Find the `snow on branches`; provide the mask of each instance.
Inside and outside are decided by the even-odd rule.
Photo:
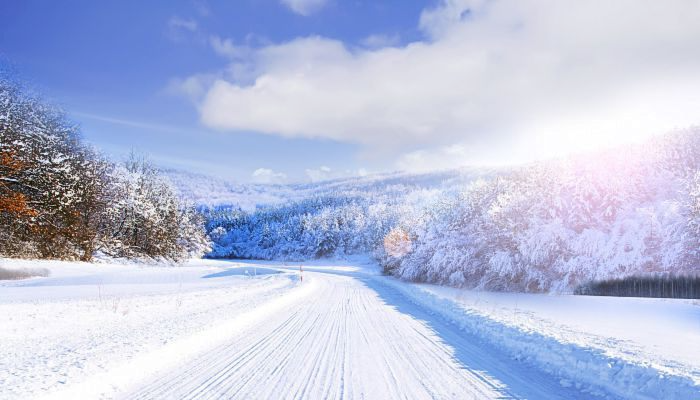
[[[0,255],[89,260],[96,251],[131,257],[143,256],[179,259],[192,255],[200,255],[209,248],[201,219],[192,208],[182,204],[165,180],[159,176],[156,170],[145,163],[131,160],[124,166],[114,165],[81,141],[79,129],[59,110],[43,102],[0,71]]]
[[[358,253],[372,253],[388,273],[409,280],[493,290],[522,291],[569,291],[585,282],[633,275],[673,273],[698,274],[700,259],[700,129],[691,129],[658,137],[648,142],[608,151],[531,164],[483,176],[467,183],[447,184],[431,190],[414,182],[429,181],[431,177],[410,176],[370,185],[361,183],[335,187],[332,193],[246,212],[236,207],[217,207],[206,211],[207,227],[214,242],[211,257],[226,257],[300,259]]]

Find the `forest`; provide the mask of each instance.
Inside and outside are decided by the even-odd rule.
[[[125,162],[114,163],[82,141],[80,128],[70,121],[60,109],[50,104],[6,72],[0,75],[0,255],[10,257],[90,260],[95,256],[180,260],[201,255],[208,250],[209,243],[203,228],[203,219],[194,206],[182,201],[167,179],[143,157],[133,153]]]
[[[322,195],[246,211],[234,205],[203,206],[207,230],[214,244],[208,257],[301,260],[318,257],[340,257],[351,254],[371,254],[387,273],[407,280],[500,291],[569,292],[588,282],[636,276],[658,276],[671,273],[686,276],[698,276],[698,247],[700,236],[700,130],[693,128],[655,137],[648,141],[595,153],[582,154],[474,175],[471,181],[427,187],[404,179],[404,183],[361,185],[352,182],[324,191]]]

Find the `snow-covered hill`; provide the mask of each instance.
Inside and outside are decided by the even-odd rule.
[[[375,255],[387,272],[408,280],[503,291],[568,292],[590,281],[651,274],[698,274],[700,233],[700,130],[692,129],[663,135],[639,144],[499,170],[466,169],[419,175],[396,173],[308,184],[280,186],[217,186],[216,193],[226,192],[232,206],[206,208],[207,230],[214,242],[210,257],[303,260],[317,257],[363,253]],[[181,179],[182,192],[206,196],[207,189],[187,189],[203,185],[201,179]],[[266,206],[252,210],[254,204]],[[221,200],[226,196],[210,195]]]
[[[383,194],[401,196],[416,190],[445,190],[465,185],[478,178],[492,175],[500,170],[491,168],[463,168],[438,172],[418,174],[400,172],[375,174],[309,183],[279,184],[267,184],[239,183],[215,177],[177,169],[162,169],[163,173],[169,178],[182,197],[196,205],[211,206],[236,206],[250,212],[258,206],[269,206],[316,197]]]

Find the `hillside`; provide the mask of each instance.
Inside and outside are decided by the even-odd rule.
[[[467,184],[476,179],[496,173],[497,169],[481,168],[466,168],[419,174],[400,172],[372,174],[371,175],[336,179],[310,183],[274,184],[249,184],[239,183],[211,176],[178,169],[166,168],[161,170],[171,181],[181,197],[199,206],[235,206],[247,211],[251,211],[258,207],[270,206],[314,197],[386,194],[404,195],[416,190],[447,190]]]
[[[219,204],[206,208],[207,230],[215,243],[209,257],[297,260],[352,254],[373,254],[389,273],[408,280],[495,290],[540,292],[547,291],[570,291],[590,281],[648,274],[697,274],[700,197],[698,173],[700,166],[700,131],[693,129],[657,137],[644,143],[500,170],[466,169],[419,175],[397,173],[317,183],[282,186],[253,186],[216,184],[214,196],[206,193],[197,179],[175,181],[182,192],[220,199]]]
[[[252,211],[256,208],[275,205],[317,197],[386,194],[404,195],[417,190],[447,190],[464,185],[478,178],[495,174],[497,170],[490,168],[466,168],[419,174],[401,172],[385,173],[315,182],[280,185],[270,184],[239,183],[211,176],[178,169],[165,168],[161,170],[170,180],[181,197],[199,206],[235,206],[247,211]]]

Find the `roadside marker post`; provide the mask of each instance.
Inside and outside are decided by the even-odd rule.
[[[300,272],[300,283],[303,283],[303,268],[301,264],[299,268]]]

